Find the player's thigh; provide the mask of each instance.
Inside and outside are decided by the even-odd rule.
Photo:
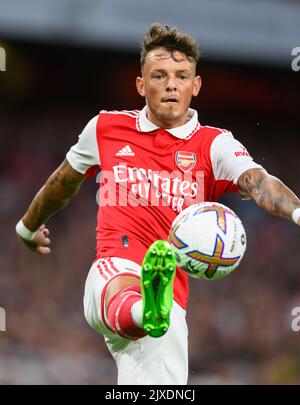
[[[110,285],[115,282],[116,278],[123,276],[127,277],[128,276],[139,279],[141,269],[139,265],[132,261],[120,258],[112,257],[102,258],[95,261],[91,267],[85,283],[84,304],[84,311],[85,317],[90,326],[102,334],[113,334],[107,323],[104,311],[105,295]]]
[[[125,346],[118,346],[114,336],[106,337],[106,343],[117,363],[118,369],[118,384],[159,385],[175,384],[182,385],[187,384],[188,372],[188,334],[186,320],[186,313],[175,301],[171,313],[170,328],[166,334],[159,338],[153,338],[149,336],[134,342],[131,342]]]

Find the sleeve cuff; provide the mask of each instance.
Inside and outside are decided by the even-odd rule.
[[[239,177],[246,171],[252,169],[265,169],[260,165],[259,165],[254,162],[246,162],[246,163],[237,168],[236,169],[235,171],[234,184],[237,185]]]

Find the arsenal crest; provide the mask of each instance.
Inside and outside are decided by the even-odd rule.
[[[175,161],[177,166],[184,172],[191,171],[194,167],[196,163],[196,153],[191,152],[187,151],[179,151],[175,153]]]

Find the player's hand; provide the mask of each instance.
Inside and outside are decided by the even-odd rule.
[[[49,247],[51,241],[49,237],[50,232],[43,223],[35,233],[34,239],[30,241],[23,238],[19,235],[18,236],[27,247],[36,252],[42,255],[46,255],[51,253],[51,249]]]

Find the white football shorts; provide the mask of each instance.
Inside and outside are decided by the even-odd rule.
[[[186,385],[188,376],[188,333],[186,321],[186,311],[174,301],[171,313],[170,327],[166,334],[159,338],[145,337],[136,341],[128,340],[114,333],[110,330],[104,315],[104,297],[107,286],[110,281],[121,274],[140,277],[141,267],[133,261],[115,257],[98,259],[93,264],[86,279],[84,299],[84,311],[85,317],[90,326],[104,336],[105,342],[108,348],[116,362],[118,371],[118,385]]]

